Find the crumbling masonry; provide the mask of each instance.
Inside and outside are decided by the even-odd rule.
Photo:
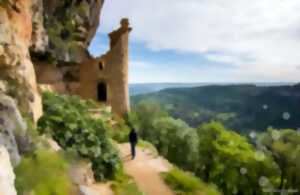
[[[80,69],[79,74],[79,81],[80,85],[76,93],[82,97],[86,99],[92,99],[96,101],[100,102],[112,107],[112,113],[116,114],[120,116],[125,116],[129,112],[130,108],[129,94],[128,87],[128,44],[129,32],[132,30],[129,26],[128,19],[121,19],[121,27],[117,30],[109,34],[110,40],[110,49],[105,55],[95,58],[90,57],[84,62]]]

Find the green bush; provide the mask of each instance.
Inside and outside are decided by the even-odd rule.
[[[122,143],[129,142],[129,138],[130,128],[122,118],[118,118],[117,116],[113,116],[114,119],[115,117],[116,125],[115,123],[114,128],[111,132],[110,130],[110,137],[114,140],[120,143]]]
[[[165,182],[169,185],[170,185],[177,195],[200,195],[204,194],[209,195],[218,195],[222,194],[218,192],[215,186],[206,184],[203,182],[198,178],[190,173],[186,172],[183,171],[177,168],[175,168],[168,172],[163,173],[163,175]]]
[[[96,180],[101,180],[112,177],[113,173],[118,170],[121,164],[121,160],[120,153],[114,143],[109,138],[109,131],[111,131],[110,125],[101,120],[92,118],[89,112],[89,108],[95,108],[95,105],[89,101],[83,100],[76,96],[72,96],[55,94],[46,91],[43,95],[43,108],[44,114],[38,122],[38,129],[40,133],[49,133],[58,143],[63,149],[75,151],[83,158],[87,158],[92,162],[92,166]]]
[[[38,195],[62,195],[69,194],[73,190],[74,190],[70,179],[68,173],[68,165],[67,161],[57,154],[51,151],[42,149],[44,150],[37,150],[33,155],[23,158],[22,161],[14,170],[16,176],[15,185],[19,195],[27,194]]]

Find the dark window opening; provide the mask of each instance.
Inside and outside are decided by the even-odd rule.
[[[104,68],[104,63],[103,62],[99,62],[99,70],[103,70]]]
[[[67,72],[63,75],[63,80],[66,81],[70,81],[68,82],[74,81],[78,81],[78,79],[69,71]]]
[[[102,82],[100,83],[98,83],[98,101],[106,101],[107,99],[107,91],[106,84]]]
[[[66,29],[63,29],[60,34],[60,35],[62,39],[66,39],[70,36],[70,32]]]
[[[76,6],[80,6],[80,5],[82,2],[82,0],[77,0],[75,4]]]

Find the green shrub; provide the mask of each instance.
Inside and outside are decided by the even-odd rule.
[[[123,119],[116,116],[113,116],[113,117],[116,122],[115,126],[114,124],[114,128],[110,133],[110,137],[114,140],[120,143],[122,143],[129,142],[129,138],[130,128]]]
[[[33,155],[23,158],[22,161],[14,170],[16,176],[15,185],[19,195],[27,194],[38,195],[62,195],[69,194],[74,186],[73,187],[68,174],[68,165],[67,161],[57,154],[51,151],[42,149],[44,150],[37,150]]]
[[[128,130],[114,130],[112,131],[111,132],[110,137],[114,140],[120,143],[130,142],[129,141],[129,136],[128,138],[130,131]]]
[[[222,194],[218,192],[215,186],[207,184],[203,182],[198,178],[190,173],[186,172],[183,171],[177,168],[175,168],[168,172],[163,173],[163,175],[165,182],[169,185],[170,185],[177,195],[199,195],[203,194],[210,195],[218,195]]]
[[[87,158],[92,162],[92,166],[96,180],[101,180],[112,177],[114,172],[119,169],[121,162],[120,152],[115,145],[109,138],[109,131],[111,131],[110,125],[101,120],[92,118],[88,109],[95,106],[89,101],[86,101],[74,96],[55,94],[46,91],[43,95],[43,106],[44,114],[38,122],[38,129],[40,133],[49,133],[58,143],[63,149],[75,151],[83,158]]]

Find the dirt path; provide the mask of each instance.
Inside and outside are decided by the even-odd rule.
[[[173,195],[172,191],[168,187],[164,182],[159,172],[169,171],[171,169],[171,165],[164,159],[160,157],[155,158],[152,153],[149,149],[145,149],[138,147],[136,149],[136,158],[133,160],[131,160],[130,151],[130,144],[123,144],[118,146],[122,153],[123,157],[125,171],[132,176],[137,185],[148,195]]]
[[[109,183],[96,183],[88,187],[87,191],[85,192],[88,192],[84,195],[114,195],[114,193],[110,187],[111,183],[107,182]]]
[[[135,182],[139,187],[141,189],[148,195],[173,195],[172,191],[168,187],[164,182],[160,174],[162,172],[169,171],[172,167],[170,163],[164,159],[160,157],[154,157],[153,152],[148,149],[137,147],[136,150],[136,158],[133,160],[131,160],[130,144],[120,144],[118,146],[122,154],[123,161],[125,170],[125,172],[132,176]],[[86,192],[85,195],[112,195],[114,194],[110,187],[110,183],[102,184],[104,183],[97,183],[90,186],[81,186],[82,190]]]

